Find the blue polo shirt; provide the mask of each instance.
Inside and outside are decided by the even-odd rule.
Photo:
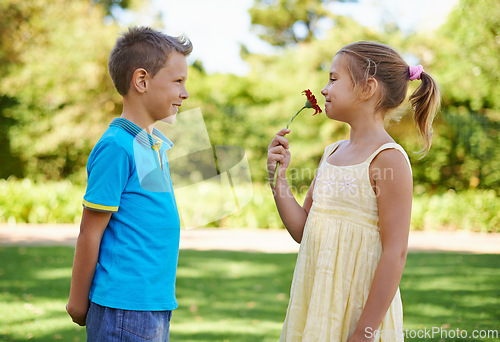
[[[170,177],[166,152],[173,144],[155,128],[152,136],[133,123],[123,118],[115,118],[89,155],[87,166],[88,182],[83,204],[85,208],[113,213],[104,232],[100,246],[99,257],[90,293],[90,299],[99,305],[128,310],[149,311],[172,310],[178,306],[175,296],[175,281],[179,248],[180,220]]]

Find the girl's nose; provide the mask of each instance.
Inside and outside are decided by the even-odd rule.
[[[327,93],[326,89],[326,85],[321,91],[321,94],[326,97]]]

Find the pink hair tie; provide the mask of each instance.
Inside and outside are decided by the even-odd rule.
[[[417,80],[415,79],[420,80],[421,76],[421,74],[424,70],[422,65],[417,65],[419,66],[409,66],[410,81]]]

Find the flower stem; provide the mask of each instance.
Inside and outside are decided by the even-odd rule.
[[[303,109],[308,108],[306,102],[306,105],[305,105],[294,114],[291,118],[287,124],[286,129],[290,128],[289,127],[289,126],[295,118]],[[276,186],[277,176],[279,168],[279,162],[277,162],[275,172],[273,183],[273,187],[275,187]]]
[[[294,114],[287,124],[286,128],[288,129],[290,124],[291,124],[291,123],[295,118],[303,109],[307,108],[308,107],[304,106],[299,110],[298,110],[296,114]]]

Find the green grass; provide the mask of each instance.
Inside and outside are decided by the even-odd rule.
[[[181,307],[174,311],[171,328],[171,341],[274,341],[278,340],[287,304],[290,283],[296,258],[295,254],[269,254],[240,252],[183,250],[180,255],[177,288],[177,296]],[[500,317],[500,255],[482,255],[451,253],[410,253],[401,286],[405,316],[405,328],[419,330],[441,327],[447,330],[497,330]],[[73,249],[64,247],[0,247],[0,341],[85,341],[85,331],[71,322],[64,309],[69,289]],[[423,338],[407,339],[407,341],[463,341],[457,338],[443,339],[436,335],[434,339]],[[464,340],[465,341],[496,341],[491,338]]]

